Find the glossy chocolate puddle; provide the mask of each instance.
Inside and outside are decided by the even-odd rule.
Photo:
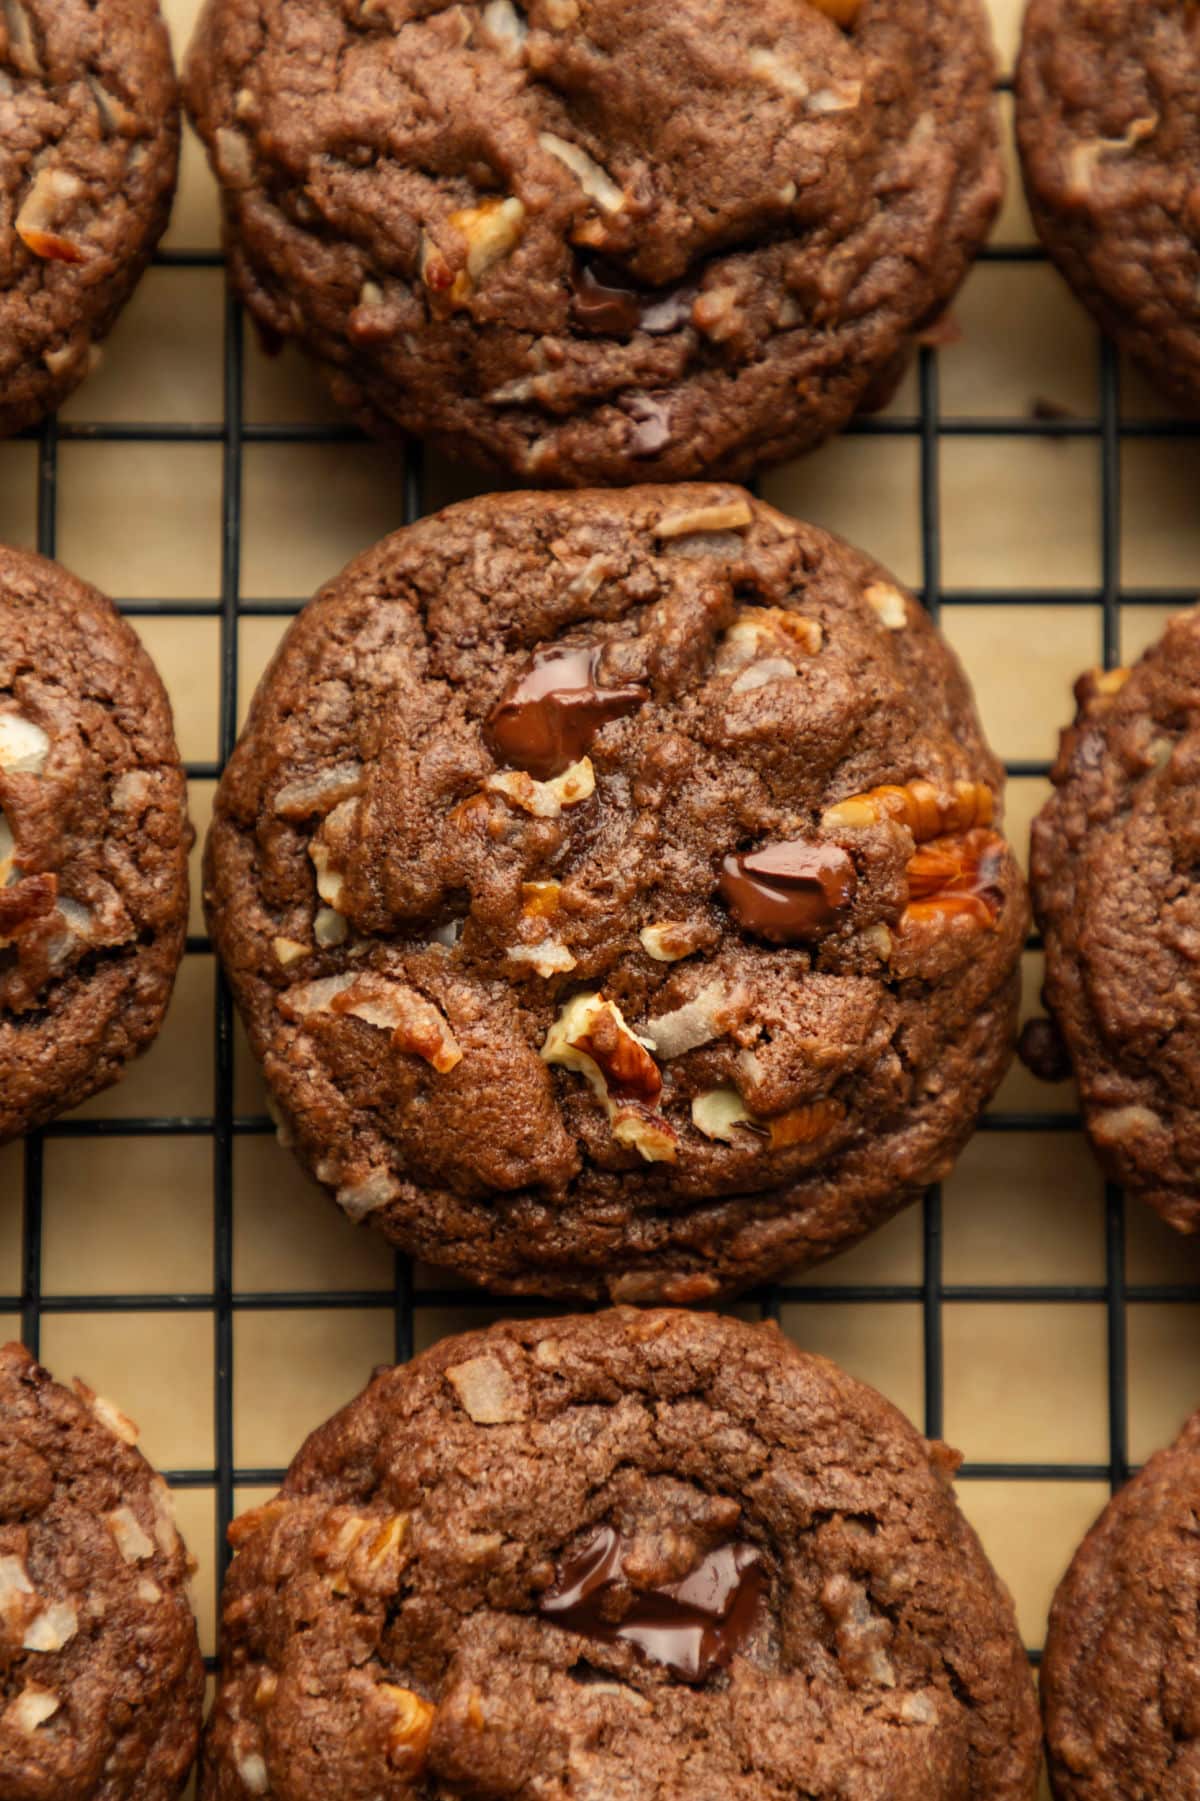
[[[733,1540],[715,1548],[684,1578],[656,1589],[633,1591],[632,1603],[618,1621],[606,1618],[605,1599],[624,1577],[625,1540],[610,1526],[601,1526],[576,1555],[560,1568],[558,1581],[539,1601],[541,1616],[565,1628],[607,1643],[627,1642],[686,1682],[700,1682],[732,1660],[754,1627],[768,1585],[759,1550],[747,1543]]]

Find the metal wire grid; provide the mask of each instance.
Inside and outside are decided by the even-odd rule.
[[[235,1463],[233,1377],[235,1315],[242,1310],[390,1309],[397,1362],[412,1356],[417,1310],[452,1306],[496,1307],[494,1297],[456,1287],[414,1288],[409,1260],[397,1255],[390,1287],[346,1292],[251,1292],[234,1288],[234,1141],[274,1131],[269,1118],[235,1113],[233,1012],[227,986],[217,974],[212,1114],[61,1120],[26,1140],[23,1163],[22,1288],[19,1297],[0,1296],[0,1312],[20,1313],[25,1344],[37,1353],[43,1318],[50,1314],[208,1313],[213,1321],[214,1442],[211,1468],[166,1471],[171,1486],[216,1490],[218,1575],[227,1561],[225,1534],[239,1488],[276,1485],[284,1472]],[[51,1294],[42,1285],[45,1138],[155,1137],[201,1137],[211,1141],[214,1212],[211,1290],[184,1294]],[[1110,1184],[1105,1204],[1105,1279],[1102,1284],[1036,1285],[946,1284],[942,1272],[942,1198],[936,1187],[923,1199],[922,1276],[918,1283],[765,1287],[749,1297],[766,1317],[777,1317],[785,1304],[918,1304],[923,1314],[924,1431],[940,1437],[943,1417],[943,1306],[947,1303],[1104,1304],[1107,1320],[1108,1460],[1104,1463],[965,1463],[959,1475],[967,1480],[1124,1482],[1128,1475],[1126,1308],[1127,1302],[1200,1303],[1200,1283],[1131,1286],[1125,1279],[1124,1198]],[[1191,593],[1121,587],[1120,448],[1129,438],[1200,438],[1200,425],[1174,420],[1121,420],[1117,359],[1109,343],[1100,344],[1099,415],[1092,418],[941,418],[937,351],[920,351],[917,413],[856,420],[849,431],[919,441],[922,600],[935,620],[943,605],[1028,605],[1039,597],[1023,590],[945,590],[941,576],[940,461],[944,442],[957,438],[1086,438],[1095,444],[1102,481],[1100,589],[1053,590],[1052,604],[1100,608],[1104,662],[1117,662],[1121,606],[1188,604]],[[359,434],[346,426],[247,424],[243,414],[244,326],[240,307],[228,299],[224,329],[223,416],[219,423],[46,424],[38,435],[37,541],[43,555],[55,555],[61,442],[220,444],[223,454],[219,600],[127,603],[125,614],[216,618],[220,634],[219,761],[187,766],[192,779],[215,779],[235,745],[240,619],[296,612],[302,602],[256,601],[241,596],[243,452],[247,445],[355,442]],[[980,1124],[984,1132],[1059,1132],[1079,1129],[1073,1113],[991,1112]],[[404,521],[411,522],[428,510],[421,450],[411,448],[404,468]],[[219,269],[217,253],[163,253],[156,265],[176,269]],[[983,261],[1012,264],[1045,260],[1037,248],[985,249]],[[1016,759],[1006,765],[1011,776],[1045,776],[1046,762]],[[189,937],[188,953],[209,954],[207,938]]]

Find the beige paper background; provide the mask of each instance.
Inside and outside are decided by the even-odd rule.
[[[1051,756],[1075,674],[1101,654],[1100,606],[1056,603],[1055,591],[1094,589],[1099,581],[1100,452],[1096,439],[1033,442],[995,436],[941,439],[944,588],[1027,590],[1027,607],[945,607],[944,627],[969,667],[995,747],[1010,760]],[[44,1294],[209,1294],[212,1286],[212,1142],[207,1136],[50,1138],[45,1145]],[[944,1305],[945,1433],[973,1463],[1107,1463],[1106,1314],[1103,1303],[955,1303]],[[60,451],[58,549],[63,560],[126,603],[218,598],[222,453],[215,439],[203,444],[68,443]],[[1103,1184],[1075,1132],[978,1135],[944,1190],[944,1279],[948,1284],[1102,1284],[1105,1278]],[[402,522],[402,460],[367,447],[246,445],[242,597],[299,602],[362,546]],[[980,264],[956,306],[965,341],[939,355],[942,416],[1022,419],[1039,400],[1095,416],[1099,344],[1089,323],[1048,266]],[[210,1470],[213,1463],[213,1314],[204,1307],[185,1313],[48,1312],[41,1354],[62,1377],[79,1372],[141,1421],[146,1453],[170,1470]],[[234,1333],[235,1450],[241,1468],[282,1466],[306,1432],[392,1354],[393,1321],[387,1309],[330,1310],[317,1303],[294,1311],[239,1310]],[[110,343],[103,367],[64,413],[72,422],[221,422],[224,307],[218,270],[154,268]],[[234,1149],[235,1287],[242,1292],[388,1290],[393,1266],[386,1245],[340,1218],[271,1138],[240,1136]],[[913,582],[922,581],[916,438],[851,437],[764,479],[768,499],[847,534]],[[1071,1551],[1108,1492],[1103,1481],[965,1480],[960,1498],[1014,1594],[1027,1644],[1040,1647],[1049,1597]],[[1200,583],[1200,451],[1194,442],[1123,442],[1121,578],[1128,587],[1185,589]],[[124,1083],[82,1109],[90,1117],[210,1116],[213,1108],[213,960],[189,954],[162,1038]],[[924,1420],[922,1312],[918,1302],[820,1302],[785,1307],[784,1329],[882,1388],[919,1424]],[[1135,1301],[1127,1311],[1131,1456],[1140,1460],[1171,1434],[1199,1396],[1200,1308]],[[184,756],[208,764],[217,756],[218,620],[137,618],[172,693]],[[247,336],[245,411],[249,424],[334,420],[318,382],[295,355],[266,360]],[[914,1210],[806,1283],[812,1288],[922,1281],[921,1218]],[[1133,1285],[1196,1282],[1200,1253],[1135,1208],[1128,1219],[1126,1278]],[[37,445],[0,444],[0,538],[35,543]],[[215,1496],[203,1486],[179,1493],[181,1516],[200,1565],[197,1598],[206,1652],[214,1648]],[[218,241],[213,190],[192,139],[168,246],[204,250]],[[0,1298],[20,1293],[21,1146],[0,1150]],[[238,628],[242,706],[286,621],[250,616]],[[1040,1115],[1071,1110],[1070,1093],[1042,1089],[1019,1070],[1009,1076],[996,1106]],[[1010,826],[1021,843],[1047,785],[1025,777],[1010,787]],[[1134,655],[1161,626],[1163,609],[1128,608],[1122,614],[1123,654]],[[1031,243],[1029,219],[1014,183],[994,241]],[[236,1111],[264,1110],[258,1077],[239,1043]],[[481,1315],[421,1308],[418,1345]],[[1134,375],[1123,377],[1125,415],[1153,419],[1162,409]],[[430,471],[431,504],[470,488],[473,478],[436,464]],[[1017,39],[1017,0],[993,0],[1005,63]],[[167,0],[178,43],[186,41],[196,0]],[[192,814],[202,831],[211,803],[211,781],[193,783]],[[911,376],[891,410],[910,417],[918,404]],[[1028,954],[1027,999],[1035,1007],[1039,959]],[[0,1299],[0,1334],[18,1330]]]

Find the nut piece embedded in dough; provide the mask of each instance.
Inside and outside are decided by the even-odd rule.
[[[717,675],[736,674],[743,677],[765,664],[781,666],[774,673],[785,673],[781,665],[787,664],[786,672],[795,675],[797,669],[791,658],[815,656],[823,646],[823,631],[819,622],[784,608],[764,607],[746,607],[739,609],[717,648],[714,666]],[[734,686],[735,693],[759,685],[759,681],[739,679]]]
[[[32,21],[23,0],[3,0],[0,10],[0,16],[7,29],[8,58],[20,74],[33,78],[42,76],[44,72],[38,56]]]
[[[145,1531],[131,1508],[127,1505],[122,1505],[106,1515],[107,1521],[121,1555],[126,1562],[134,1563],[151,1558],[154,1552],[154,1542]]]
[[[706,1137],[732,1144],[738,1142],[735,1128],[753,1126],[757,1123],[736,1088],[729,1086],[723,1086],[697,1094],[691,1102],[691,1115],[694,1127]]]
[[[1004,904],[1002,878],[1007,847],[1001,835],[982,827],[962,834],[930,840],[920,844],[906,865],[909,900],[901,916],[901,930],[909,930],[925,921],[936,923],[958,917],[969,917],[985,928],[995,925]]]
[[[237,1772],[243,1787],[249,1795],[263,1797],[269,1795],[270,1781],[266,1764],[261,1754],[256,1752],[244,1754],[236,1759]]]
[[[1088,1122],[1092,1136],[1102,1145],[1122,1145],[1138,1139],[1162,1135],[1170,1130],[1160,1116],[1144,1105],[1132,1104],[1094,1114]]]
[[[555,975],[568,973],[576,967],[576,960],[566,945],[557,939],[547,938],[534,945],[519,945],[509,949],[506,954],[508,963],[530,966],[540,977],[547,979]]]
[[[1083,140],[1072,144],[1067,153],[1068,180],[1066,193],[1076,201],[1088,198],[1095,184],[1097,172],[1106,156],[1124,156],[1139,144],[1155,135],[1161,122],[1159,114],[1153,113],[1133,119],[1126,131],[1118,137]]]
[[[931,782],[919,779],[903,785],[884,785],[835,803],[822,815],[822,828],[828,832],[865,828],[889,818],[908,828],[918,843],[948,833],[969,831],[973,826],[989,826],[994,814],[994,797],[988,785],[965,780],[954,781],[950,790],[939,789]]]
[[[823,1098],[760,1121],[767,1131],[771,1149],[781,1149],[813,1142],[829,1133],[845,1116],[845,1106],[834,1098]]]
[[[528,1410],[523,1396],[504,1365],[495,1357],[483,1355],[447,1369],[446,1376],[460,1403],[474,1423],[484,1425],[510,1423],[525,1418]]]
[[[692,954],[709,935],[709,929],[702,924],[684,921],[662,921],[644,927],[639,934],[640,941],[647,954],[656,961],[669,963],[683,959]]]
[[[655,525],[654,534],[661,541],[698,533],[712,533],[744,529],[752,523],[753,515],[747,500],[740,499],[676,511],[662,517]]]
[[[421,1765],[425,1758],[436,1712],[434,1706],[412,1691],[393,1684],[379,1684],[378,1691],[395,1710],[395,1718],[389,1729],[388,1742],[389,1761],[407,1770],[412,1764]]]
[[[322,1013],[354,1017],[378,1029],[391,1031],[394,1047],[404,1052],[421,1056],[443,1075],[461,1063],[463,1054],[447,1021],[436,1006],[408,985],[367,971],[349,971],[286,990],[280,997],[279,1005],[286,1015],[299,1020]]]
[[[68,1601],[54,1602],[33,1618],[26,1627],[21,1647],[30,1652],[46,1654],[61,1651],[78,1633],[78,1616],[74,1605]]]
[[[550,132],[541,132],[538,139],[541,148],[567,168],[576,179],[585,195],[605,214],[617,214],[626,206],[626,195],[600,165],[579,146]]]
[[[10,773],[30,773],[39,775],[43,772],[50,750],[50,739],[44,730],[33,722],[14,712],[1,712],[0,717],[0,769]]]
[[[540,1053],[544,1061],[582,1074],[607,1111],[615,1140],[636,1149],[645,1161],[676,1161],[679,1138],[667,1121],[656,1110],[663,1090],[662,1076],[646,1043],[631,1031],[619,1007],[597,992],[576,995],[566,1004],[547,1034]]]
[[[521,240],[525,216],[524,204],[513,196],[506,199],[489,198],[476,207],[461,209],[450,214],[448,223],[465,239],[468,247],[466,269],[458,273],[450,287],[450,299],[457,304],[464,304],[490,269],[511,254]]]
[[[607,1101],[614,1090],[622,1096],[653,1106],[662,1092],[662,1077],[646,1045],[631,1031],[619,1007],[597,992],[579,994],[567,1003],[549,1031],[540,1053],[544,1061],[582,1073],[600,1099]]]
[[[275,798],[274,810],[278,816],[291,820],[301,821],[314,815],[325,815],[342,802],[354,797],[362,790],[363,766],[355,761],[293,780],[280,789]]]
[[[377,1167],[360,1181],[337,1187],[335,1197],[339,1205],[352,1221],[359,1223],[370,1214],[386,1206],[401,1193],[400,1185],[387,1168]]]
[[[1131,670],[1125,667],[1106,669],[1097,667],[1082,674],[1075,683],[1074,692],[1079,712],[1091,716],[1105,712],[1128,681]]]
[[[45,166],[36,176],[17,215],[15,226],[18,235],[29,250],[41,260],[78,264],[87,258],[86,246],[59,230],[60,221],[84,192],[84,185],[80,178],[64,170]]]
[[[564,808],[576,805],[590,798],[595,792],[595,773],[590,759],[586,756],[549,781],[538,781],[524,771],[513,769],[503,770],[490,777],[485,784],[485,791],[499,795],[534,817],[551,819],[560,817]]]
[[[734,1009],[741,990],[730,991],[721,981],[710,981],[692,999],[666,1013],[650,1018],[647,1029],[659,1057],[668,1061],[709,1043],[726,1032],[734,1016]]]
[[[864,592],[864,597],[872,608],[883,625],[889,630],[898,631],[905,629],[908,621],[907,606],[904,596],[898,589],[887,583],[877,582],[868,586]]]
[[[4,1710],[3,1719],[13,1730],[29,1736],[58,1713],[62,1704],[55,1694],[35,1684],[26,1684],[12,1703]]]
[[[128,1446],[136,1446],[140,1437],[139,1427],[111,1401],[95,1392],[77,1377],[72,1384],[75,1394],[93,1413],[100,1423],[115,1437]]]

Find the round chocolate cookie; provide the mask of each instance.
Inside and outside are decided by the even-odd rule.
[[[1027,192],[1038,234],[1071,286],[1102,325],[1179,407],[1200,412],[1200,107],[1200,6],[1184,0],[1030,0],[1017,78],[1017,129]]]
[[[0,436],[14,433],[55,409],[87,374],[102,339],[135,286],[167,223],[175,183],[179,138],[178,106],[169,42],[156,0],[4,0],[0,7]]]
[[[157,673],[135,634],[105,598],[49,561],[0,546],[0,1142],[39,1125],[117,1079],[128,1060],[152,1041],[161,1024],[184,945],[188,902],[187,855],[193,836],[187,822],[185,782],[173,736],[170,707]]]
[[[984,745],[962,672],[915,602],[866,556],[727,487],[707,485],[574,495],[516,494],[465,502],[384,541],[332,582],[294,623],[264,681],[218,794],[205,874],[210,923],[286,1132],[354,1219],[370,1217],[404,1248],[506,1290],[678,1301],[704,1298],[845,1248],[945,1173],[1007,1065],[1015,1032],[1016,968],[1029,913],[1021,876],[995,823],[1002,772]]]
[[[1184,1801],[1200,1792],[1200,1544],[1195,1527],[1200,1501],[1200,1414],[1196,1414],[1170,1449],[1158,1452],[1110,1503],[1079,1548],[1054,1600],[1040,1676],[1052,1786],[1059,1801]]]
[[[235,285],[270,338],[297,340],[327,367],[337,398],[372,432],[402,427],[489,468],[541,484],[575,485],[722,474],[736,476],[814,445],[891,391],[917,334],[947,306],[991,224],[1001,194],[990,38],[979,0],[571,0],[422,0],[209,0],[188,60],[187,102],[223,185],[228,253]]]
[[[55,1383],[21,1346],[0,1348],[0,1793],[9,1801],[165,1801],[180,1794],[198,1748],[204,1673],[186,1587],[193,1566],[175,1528],[169,1490],[134,1447],[138,1431],[118,1410],[78,1382],[73,1393]]]
[[[1052,776],[1056,790],[1034,825],[1031,867],[1035,908],[1047,951],[1044,997],[1075,1067],[1088,1133],[1106,1170],[1183,1232],[1200,1227],[1200,613],[1200,608],[1172,619],[1163,638],[1133,670],[1092,671],[1076,683],[1077,722],[1066,732]]]
[[[507,1323],[444,1341],[406,1367],[380,1372],[362,1395],[308,1439],[276,1499],[234,1523],[219,1693],[206,1738],[201,1801],[397,1795],[552,1801],[795,1801],[1032,1801],[1040,1755],[1033,1688],[1009,1600],[953,1498],[954,1452],[924,1440],[882,1396],[765,1327],[704,1315],[625,1310],[583,1318]]]

